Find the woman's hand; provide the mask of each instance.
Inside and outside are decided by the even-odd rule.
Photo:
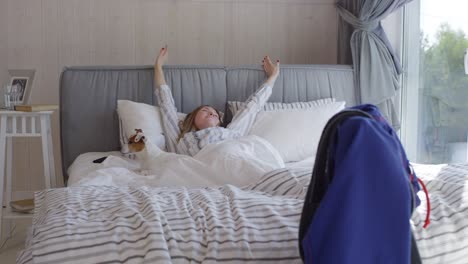
[[[277,64],[272,63],[272,62],[269,56],[265,56],[263,62],[262,60],[264,70],[268,78],[266,82],[273,86],[274,83],[279,75],[280,67],[280,63],[278,59],[276,63]]]
[[[168,56],[168,52],[167,45],[165,45],[162,49],[161,47],[158,57],[157,57],[154,65],[154,69],[155,68],[161,69],[163,65],[167,62]]]
[[[155,89],[163,85],[166,85],[164,74],[162,68],[162,66],[166,63],[168,58],[168,54],[167,45],[164,46],[166,47],[161,48],[157,58],[156,59],[154,66],[154,72],[155,86],[156,84]]]

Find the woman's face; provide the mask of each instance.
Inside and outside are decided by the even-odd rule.
[[[205,106],[199,110],[196,115],[195,118],[194,122],[196,127],[200,130],[211,127],[215,127],[219,125],[220,121],[219,120],[219,116],[217,112],[214,108],[207,106]]]

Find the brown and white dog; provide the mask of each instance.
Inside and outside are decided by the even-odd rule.
[[[130,137],[128,141],[128,151],[124,156],[130,159],[135,159],[138,157],[146,157],[144,152],[143,151],[145,148],[145,143],[146,139],[142,130],[143,129],[135,129],[135,134],[131,136]],[[101,163],[105,160],[106,160],[107,156],[94,160],[93,159],[93,163]]]
[[[141,167],[139,173],[143,175],[153,175],[156,173],[151,170],[152,159],[148,153],[150,147],[146,148],[146,138],[143,133],[142,129],[135,129],[135,134],[129,137],[128,146],[129,154],[128,158],[141,161]],[[148,147],[152,143],[148,142]]]
[[[135,129],[135,133],[136,132],[134,135],[130,136],[128,143],[129,152],[132,153],[136,153],[142,151],[145,147],[145,141],[146,139],[142,130],[143,129]]]

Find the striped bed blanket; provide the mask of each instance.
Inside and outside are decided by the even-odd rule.
[[[242,188],[227,185],[216,188],[171,188],[88,186],[54,189],[36,193],[36,207],[34,216],[32,233],[26,248],[17,258],[18,263],[152,263],[237,263],[241,262],[284,263],[301,263],[298,251],[297,233],[307,184],[311,173],[311,169],[280,169],[267,174],[256,183]]]
[[[418,194],[421,199],[421,204],[414,213],[412,217],[413,231],[420,253],[422,260],[424,264],[464,264],[468,263],[468,164],[454,164],[428,165],[414,164],[414,168],[418,177],[422,179],[425,183],[429,194],[431,206],[430,218],[431,224],[425,229],[423,227],[426,214],[426,200],[421,191]]]
[[[219,263],[302,263],[298,250],[298,228],[304,199],[311,173],[311,168],[296,168],[275,170],[265,175],[254,184],[241,188],[227,185],[216,188],[173,188],[86,186],[48,190],[36,193],[36,206],[31,233],[25,248],[18,256],[17,263]],[[421,205],[415,210],[411,222],[423,263],[468,263],[468,193],[465,189],[468,178],[468,165],[415,165],[416,174],[426,183],[431,199],[431,223],[426,229],[422,228],[426,214],[426,203],[423,195]]]

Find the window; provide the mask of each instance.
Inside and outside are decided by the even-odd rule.
[[[468,76],[465,72],[464,65],[464,55],[468,47],[468,17],[466,13],[468,9],[468,2],[456,0],[416,0],[405,6],[404,23],[403,63],[405,72],[403,77],[402,112],[402,127],[401,134],[403,143],[411,160],[420,163],[434,163],[463,162],[468,160],[467,152],[468,122]]]

